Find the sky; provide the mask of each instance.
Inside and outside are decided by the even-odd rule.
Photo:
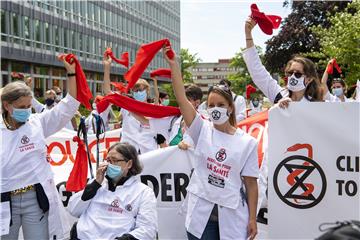
[[[188,48],[191,54],[196,54],[204,62],[216,62],[220,59],[232,58],[240,49],[245,47],[245,36],[244,29],[245,21],[250,14],[250,5],[255,2],[261,11],[271,15],[279,15],[284,19],[291,11],[291,7],[283,8],[282,6],[284,1],[274,0],[270,1],[228,0],[181,0],[181,48]],[[278,33],[281,27],[273,32],[272,36],[263,33],[257,25],[253,31],[253,36],[255,44],[261,46],[264,52],[266,47],[265,42]]]

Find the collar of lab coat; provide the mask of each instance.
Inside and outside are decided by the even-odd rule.
[[[114,186],[112,179],[106,175],[107,176],[105,176],[108,181],[108,190],[114,192],[116,188],[116,187],[120,186],[124,186],[124,187],[132,184],[135,180],[135,178],[131,176],[126,176],[128,177],[123,178],[118,182],[116,186]]]

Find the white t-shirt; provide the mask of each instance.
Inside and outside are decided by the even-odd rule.
[[[121,109],[122,121],[122,133],[120,142],[127,142],[135,147],[141,154],[157,149],[158,147],[156,140],[156,134],[151,130],[149,125],[143,125],[136,119],[131,115],[131,113],[124,109]]]
[[[245,197],[240,194],[243,185],[241,177],[246,176],[258,178],[259,173],[257,151],[257,141],[252,137],[238,128],[233,136],[219,131],[214,128],[211,122],[203,120],[198,113],[187,132],[195,143],[195,153],[196,157],[194,171],[188,187],[188,201],[186,221],[186,229],[195,236],[200,238],[203,232],[215,203],[219,205],[218,212],[221,239],[241,239],[246,238],[247,233],[248,213],[248,209]]]

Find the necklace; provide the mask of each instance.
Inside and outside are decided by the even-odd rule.
[[[12,130],[16,130],[16,128],[10,125],[10,124],[7,120],[5,114],[2,115],[3,119],[3,120],[7,129]]]

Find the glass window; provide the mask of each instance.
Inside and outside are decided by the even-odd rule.
[[[5,11],[3,10],[1,10],[1,33],[6,33],[6,29],[4,28],[6,28],[5,21]]]
[[[45,23],[45,41],[46,43],[50,43],[50,27],[48,23]],[[45,47],[48,49],[50,49],[50,46]]]
[[[64,29],[64,47],[67,48],[69,47],[69,40],[68,38],[69,34],[69,30],[68,29]]]
[[[59,35],[59,30],[58,26],[54,25],[54,33],[55,45],[58,46],[60,45],[59,37],[60,33]]]
[[[72,49],[76,49],[76,37],[77,33],[73,31],[72,32]]]
[[[12,19],[13,31],[13,35],[18,36],[19,36],[18,20],[18,15],[14,13],[13,12]]]
[[[87,14],[87,18],[91,20],[94,20],[94,7],[93,3],[89,2],[87,4],[88,11]]]

